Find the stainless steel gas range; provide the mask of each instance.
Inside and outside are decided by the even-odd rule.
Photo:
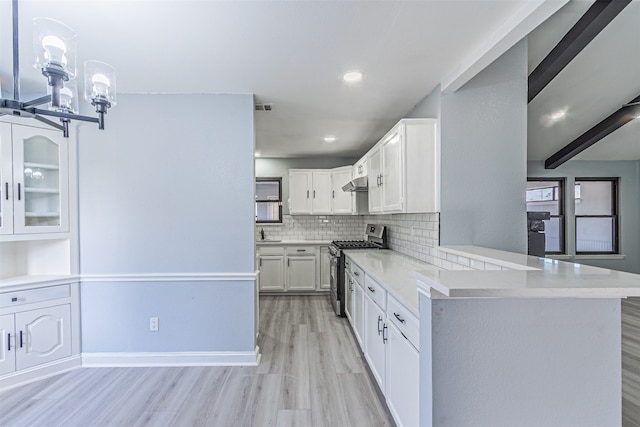
[[[331,259],[330,290],[330,300],[335,312],[339,316],[345,316],[345,278],[344,274],[345,260],[344,250],[353,249],[387,249],[386,227],[383,225],[367,224],[365,232],[367,240],[359,240],[333,241],[329,247]]]

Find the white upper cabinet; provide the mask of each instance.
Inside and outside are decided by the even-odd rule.
[[[368,154],[369,213],[414,213],[439,212],[440,186],[439,140],[437,134],[437,119],[403,119],[395,126],[385,136]]]
[[[354,192],[346,192],[342,190],[342,187],[352,179],[353,168],[350,166],[339,168],[332,170],[332,214],[352,214],[354,211]]]
[[[0,123],[0,175],[2,179],[2,203],[0,207],[0,234],[15,234],[63,232],[69,232],[69,201],[68,142],[59,131]]]
[[[342,187],[352,179],[352,166],[331,169],[289,169],[289,214],[294,215],[315,214],[313,215],[350,214],[357,213],[354,193],[342,191]]]
[[[369,213],[382,213],[382,197],[381,178],[382,164],[381,147],[376,146],[369,156],[367,161],[368,177],[368,195]]]
[[[311,190],[312,196],[312,214],[332,214],[332,174],[330,170],[324,171],[312,171],[312,186]]]

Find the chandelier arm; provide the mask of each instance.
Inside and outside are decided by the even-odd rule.
[[[24,102],[23,105],[24,108],[28,108],[47,103],[51,101],[51,95],[46,95],[39,98],[29,101]]]
[[[99,123],[99,119],[95,117],[84,116],[65,112],[46,110],[35,108],[31,108],[26,110],[36,115],[56,117],[64,119],[77,120],[95,123]]]
[[[18,0],[12,0],[12,10],[13,32],[13,79],[14,99],[19,101],[20,97],[19,54],[19,47],[18,40],[19,42],[18,23]]]
[[[34,118],[39,121],[57,129],[60,130],[64,131],[65,130],[63,126],[50,120],[38,115],[35,115]]]

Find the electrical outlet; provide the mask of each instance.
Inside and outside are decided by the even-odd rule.
[[[150,317],[149,322],[149,330],[152,331],[158,331],[159,329],[159,318],[157,317]]]

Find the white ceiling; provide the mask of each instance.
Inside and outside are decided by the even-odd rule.
[[[20,0],[21,69],[23,92],[45,91],[44,80],[32,66],[31,18],[44,15],[64,21],[78,32],[78,65],[87,59],[101,59],[117,67],[118,93],[254,93],[258,102],[274,103],[273,112],[256,112],[256,148],[266,157],[359,156],[439,83],[456,81],[458,86],[485,64],[510,47],[566,0],[532,0],[315,1],[95,0]],[[587,56],[590,46],[529,105],[529,157],[542,160],[640,92],[638,42],[640,2],[635,1],[603,32],[591,45],[603,46],[608,55],[605,63]],[[590,5],[592,1],[573,1],[531,35],[530,52],[532,64],[538,63]],[[10,0],[0,0],[0,75],[4,97],[10,89]],[[538,118],[560,105],[569,107],[568,119],[551,127],[540,126]],[[582,157],[601,144],[617,147],[618,134],[637,139],[637,126],[629,124],[584,153]],[[364,81],[356,85],[343,84],[341,75],[352,68],[364,71]],[[624,34],[636,34],[633,41],[626,40],[614,26],[623,16],[627,27]],[[550,5],[542,18],[539,10],[535,25],[528,21],[542,2]],[[322,137],[329,134],[338,136],[335,143],[323,143]],[[595,96],[596,83],[606,88]],[[622,60],[611,57],[619,50]],[[635,81],[619,85],[634,76]]]
[[[528,160],[544,160],[640,94],[640,1],[633,1],[535,98],[529,103],[528,116]],[[591,5],[593,1],[572,1],[529,35],[529,67],[530,73]],[[577,156],[576,160],[639,160],[640,154],[640,120],[635,120],[623,126]],[[561,109],[566,109],[566,119],[556,122],[549,121],[549,114]]]

